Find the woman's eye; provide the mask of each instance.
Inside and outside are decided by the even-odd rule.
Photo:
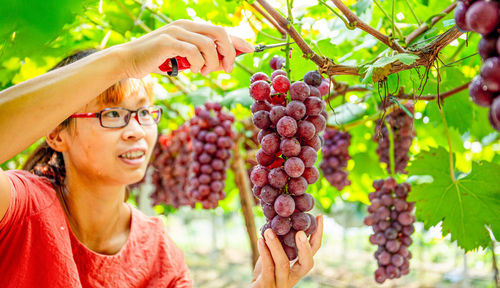
[[[142,110],[139,112],[140,114],[139,116],[141,117],[145,117],[149,116],[150,113],[149,110]]]
[[[114,118],[120,117],[120,113],[119,115],[118,111],[109,111],[104,114],[105,117]]]

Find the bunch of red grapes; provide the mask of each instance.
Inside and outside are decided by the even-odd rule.
[[[408,251],[408,247],[412,244],[412,240],[410,236],[414,231],[414,227],[415,217],[412,213],[415,203],[407,201],[407,196],[410,191],[411,187],[408,183],[397,184],[394,178],[389,178],[385,180],[378,180],[374,181],[373,185],[375,192],[368,193],[371,204],[368,208],[369,215],[365,217],[364,224],[372,227],[374,232],[369,239],[372,244],[378,245],[378,249],[374,255],[378,262],[378,268],[375,272],[375,279],[377,283],[382,283],[387,279],[393,279],[409,273],[409,259],[411,259],[411,252]]]
[[[414,137],[415,136],[415,132],[413,128],[413,118],[408,115],[403,109],[399,108],[389,114],[385,119],[391,128],[393,137],[394,146],[394,150],[395,173],[406,173],[405,169],[409,158],[408,153]],[[387,164],[387,171],[391,173],[389,149],[390,149],[390,142],[387,128],[380,119],[377,123],[376,127],[381,127],[382,135],[378,138],[376,133],[372,139],[379,144],[376,151],[379,156],[380,161]],[[404,105],[408,111],[413,114],[414,109],[412,101]]]
[[[190,140],[189,125],[184,124],[176,130],[166,135],[160,135],[156,146],[153,153],[153,160],[150,164],[152,171],[151,178],[152,184],[156,187],[151,196],[154,205],[163,204],[171,205],[177,208],[181,206],[194,206],[194,202],[192,198],[187,195],[186,188],[187,179],[191,161],[190,156],[192,150]]]
[[[500,50],[499,27],[500,22],[498,1],[470,0],[459,0],[455,9],[455,19],[457,27],[463,31],[473,31],[483,35],[479,43],[478,50],[483,62],[480,74],[473,79],[469,86],[469,93],[472,100],[478,105],[485,107],[490,107],[489,116],[489,120],[493,128],[500,131],[500,97],[496,97],[500,94]]]
[[[342,132],[332,128],[327,128],[324,134],[325,143],[322,149],[322,162],[320,167],[325,177],[332,186],[336,187],[339,191],[351,183],[347,178],[348,173],[344,170],[347,166],[347,161],[351,158],[348,151],[348,148],[350,144],[351,135],[347,132]]]
[[[190,119],[190,134],[192,138],[192,160],[189,179],[188,195],[193,198],[196,202],[201,202],[204,209],[216,208],[218,205],[218,201],[225,198],[224,190],[226,175],[226,170],[232,154],[232,149],[234,145],[235,133],[232,128],[234,120],[234,115],[223,112],[220,104],[216,103],[206,103],[204,107],[200,106],[195,108],[195,117]]]
[[[252,105],[253,121],[254,125],[262,130],[258,133],[258,140],[261,146],[256,155],[258,165],[252,170],[250,180],[254,184],[253,191],[254,195],[260,199],[267,222],[262,229],[263,233],[268,227],[272,229],[279,238],[289,259],[293,261],[297,256],[297,250],[295,240],[296,231],[303,230],[307,236],[315,232],[317,224],[315,217],[308,213],[314,206],[314,198],[306,192],[307,186],[316,182],[319,177],[319,171],[314,165],[317,159],[317,152],[322,146],[322,137],[318,134],[326,128],[326,118],[325,103],[322,99],[318,88],[323,82],[321,75],[316,71],[307,72],[304,77],[304,82],[300,81],[291,83],[284,70],[275,70],[270,78],[265,73],[259,72],[251,76],[250,95],[257,101]],[[289,93],[291,101],[287,101],[286,94]]]

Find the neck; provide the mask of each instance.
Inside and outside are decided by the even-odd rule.
[[[130,223],[130,209],[124,204],[125,192],[125,185],[106,185],[94,179],[87,179],[79,177],[71,177],[68,175],[66,179],[66,189],[63,190],[63,205],[67,206],[66,214],[73,232],[78,239],[88,248],[96,252],[106,254],[113,254],[119,251],[128,238]]]

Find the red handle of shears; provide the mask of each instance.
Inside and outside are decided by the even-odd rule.
[[[178,66],[177,70],[185,70],[190,68],[190,64],[187,58],[178,56],[174,58],[177,60],[177,64]],[[159,66],[159,69],[164,72],[172,72],[171,58],[166,60],[163,64]],[[238,56],[242,54],[244,54],[244,52],[237,50],[236,51],[236,56]],[[222,60],[222,56],[223,55],[219,54],[218,55],[219,60]]]

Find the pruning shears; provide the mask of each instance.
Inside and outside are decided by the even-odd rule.
[[[190,64],[187,59],[188,58],[178,56],[173,58],[167,59],[163,64],[159,66],[159,69],[164,72],[167,72],[169,76],[173,76],[174,77],[178,75],[179,70],[184,70],[190,68]],[[254,52],[261,52],[268,49],[284,46],[288,44],[293,44],[293,42],[289,43],[285,42],[281,43],[266,45],[261,44],[254,46]],[[243,52],[236,49],[236,56],[248,53]],[[222,55],[218,54],[220,60],[222,60]]]

